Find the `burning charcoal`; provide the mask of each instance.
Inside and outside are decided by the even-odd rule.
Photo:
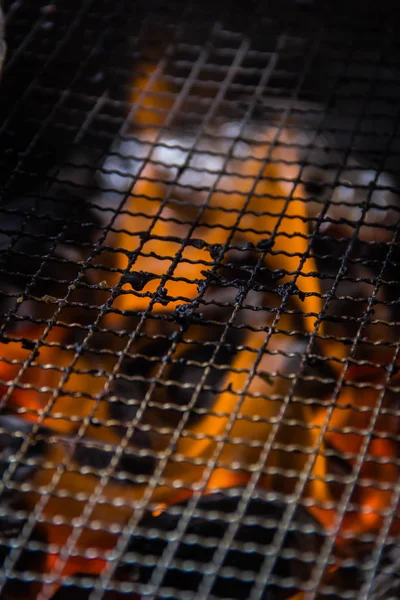
[[[393,496],[395,485],[399,478],[399,469],[398,465],[399,447],[398,441],[399,417],[379,412],[394,400],[388,390],[384,395],[379,388],[387,375],[386,368],[363,365],[350,364],[345,375],[344,384],[332,403],[332,399],[328,396],[328,403],[319,409],[314,419],[314,426],[321,427],[330,420],[324,435],[327,470],[326,477],[330,479],[330,493],[335,502],[339,504],[345,490],[345,484],[350,472],[354,477],[351,495],[349,501],[354,508],[347,510],[341,517],[340,528],[335,541],[335,550],[337,554],[350,559],[370,552],[371,543],[364,535],[377,536],[385,525],[385,513],[392,510]],[[353,470],[365,439],[365,432],[371,429],[371,416],[376,410],[377,416],[368,440],[366,457],[360,466]],[[326,513],[323,519],[326,526],[333,527],[336,512]],[[389,535],[396,535],[397,518],[389,525]],[[349,467],[346,474],[345,461]]]
[[[168,295],[183,298],[176,303],[181,304],[196,297],[201,273],[211,257],[214,261],[222,259],[222,249],[241,243],[263,248],[266,265],[290,273],[300,270],[298,285],[305,296],[303,301],[297,294],[293,299],[302,312],[318,314],[322,311],[318,278],[307,276],[316,271],[315,262],[308,252],[307,203],[294,197],[288,203],[286,199],[292,192],[292,181],[298,176],[297,154],[290,129],[280,131],[278,144],[271,128],[252,123],[243,129],[237,121],[228,121],[218,126],[217,134],[214,123],[210,128],[210,138],[206,134],[200,146],[201,152],[194,151],[193,144],[199,145],[196,136],[189,133],[184,136],[172,128],[158,136],[151,124],[137,133],[145,145],[157,137],[157,143],[153,149],[153,162],[143,165],[141,173],[133,187],[126,214],[121,216],[121,233],[115,233],[109,245],[123,249],[117,256],[118,269],[126,269],[128,252],[136,251],[139,245],[139,236],[131,233],[146,230],[152,217],[156,219],[152,231],[153,238],[145,241],[135,263],[135,268],[163,275],[179,252],[181,257],[174,266],[174,279],[166,283]],[[115,306],[121,310],[141,310],[149,304],[149,298],[138,299],[122,294]],[[200,248],[189,245],[183,248],[175,240],[189,237],[204,240],[208,246]],[[159,215],[159,199],[168,198],[170,184],[174,186],[173,194],[178,203],[165,206]],[[314,317],[304,316],[304,325],[308,332],[314,331]],[[199,226],[192,229],[197,207],[204,207]],[[137,82],[138,90],[146,83],[151,87],[150,70],[143,79]],[[273,198],[273,212],[265,212],[265,198]],[[274,253],[267,252],[272,242],[265,232],[274,232]],[[267,153],[271,159],[260,174],[260,163]],[[232,151],[232,143],[236,150],[226,166],[223,161]],[[151,293],[155,288],[149,285],[145,288]],[[179,167],[186,167],[179,177]],[[222,168],[224,172],[222,179],[218,174]],[[240,145],[235,142],[240,137],[243,141]],[[170,310],[177,306],[171,301]],[[155,310],[164,310],[156,305]],[[292,249],[288,254],[288,243]],[[161,74],[155,80],[163,79]],[[285,275],[287,281],[291,275]]]
[[[162,575],[162,587],[172,587],[177,595],[181,592],[197,593],[204,576],[203,571],[217,570],[220,566],[212,561],[231,521],[235,522],[234,514],[238,507],[242,491],[232,489],[227,492],[210,494],[198,500],[194,517],[190,518],[180,542],[174,554],[173,563]],[[262,572],[268,546],[273,553],[275,533],[287,506],[283,503],[257,497],[249,500],[243,518],[238,522],[234,539],[223,560],[223,568],[232,570],[229,574],[218,573],[210,594],[218,598],[247,599],[250,595],[254,580]],[[283,548],[276,558],[272,576],[266,585],[262,597],[266,600],[282,600],[294,595],[301,587],[301,583],[307,581],[310,576],[318,550],[324,538],[318,523],[299,505],[283,543]],[[173,539],[183,517],[185,503],[166,509],[160,516],[146,517],[140,525],[140,533],[133,537],[129,549],[139,555],[136,566],[139,570],[139,583],[149,583],[157,566],[157,558],[168,551],[169,538]],[[186,570],[181,561],[195,561],[196,569]],[[259,544],[263,551],[246,549],[252,544]],[[146,532],[151,530],[151,536],[146,537]]]
[[[213,401],[212,410],[186,425],[186,435],[180,437],[176,444],[176,453],[180,455],[182,460],[186,457],[206,460],[218,450],[220,463],[225,464],[231,479],[236,476],[228,470],[233,459],[243,465],[243,477],[247,474],[249,468],[260,460],[262,448],[282,410],[282,400],[285,396],[292,380],[297,372],[306,343],[283,334],[274,334],[269,341],[268,350],[260,356],[254,376],[250,376],[258,354],[262,351],[268,334],[262,331],[249,331],[238,349],[230,365],[225,371],[219,392]],[[297,478],[308,463],[310,451],[320,446],[318,429],[305,427],[313,417],[310,406],[295,400],[286,407],[284,422],[280,422],[275,439],[280,449],[271,449],[264,461],[268,476],[264,483],[271,489],[279,489],[281,493],[293,491]],[[324,455],[318,455],[313,467],[318,476],[307,481],[307,495],[317,493],[324,498],[328,492],[326,485],[319,483],[325,475],[326,465]],[[191,469],[189,459],[185,471],[185,483],[189,484],[198,481],[203,468]],[[273,382],[272,386],[255,375],[268,372]],[[165,477],[172,477],[174,467],[172,459],[165,471]],[[164,436],[163,447],[167,448],[173,429]],[[165,388],[161,388],[160,407],[167,399]],[[159,422],[165,426],[166,416],[161,407]],[[296,453],[288,450],[296,439]],[[282,315],[282,325],[287,325],[288,315]],[[174,393],[171,400],[174,404],[179,393]],[[221,449],[219,442],[220,438],[225,439]],[[279,476],[273,467],[279,467]],[[236,443],[230,443],[236,437]]]
[[[32,351],[23,347],[23,341],[17,338],[0,348],[0,375],[3,380],[11,380],[16,377],[23,362],[29,360],[20,381],[25,387],[21,389],[17,387],[11,392],[6,405],[11,409],[28,409],[31,420],[38,420],[40,411],[45,409],[49,400],[49,390],[57,390],[60,386],[60,372],[72,364],[75,354],[74,349],[65,350],[65,337],[68,333],[68,328],[54,327],[47,334],[45,343],[39,343],[46,328],[44,325],[31,325],[24,333],[24,337],[36,343],[40,348],[34,350],[35,361],[32,365]],[[66,434],[74,433],[78,430],[83,419],[90,415],[96,401],[94,395],[100,392],[104,384],[104,375],[99,377],[99,372],[96,368],[96,359],[90,351],[82,351],[69,376],[68,380],[57,395],[50,409],[47,409],[43,418],[42,425],[56,431]],[[3,384],[0,388],[1,393],[7,392],[7,386]],[[77,402],[77,391],[82,394],[81,400]],[[9,363],[3,356],[13,360],[13,364]],[[58,412],[58,417],[52,418]]]
[[[130,391],[128,376],[123,396],[112,398],[120,403],[115,405],[121,417],[121,433],[136,415],[137,407],[141,404],[140,422],[157,426],[149,428],[152,448],[158,452],[168,449],[177,424],[193,400],[193,413],[200,416],[185,415],[185,434],[177,440],[175,451],[181,458],[177,461],[174,453],[166,464],[164,472],[165,486],[155,490],[153,500],[168,503],[175,493],[172,481],[182,477],[182,461],[185,462],[184,483],[188,488],[202,477],[208,457],[212,455],[219,444],[218,439],[226,434],[227,421],[239,410],[218,457],[222,464],[230,465],[233,459],[243,465],[242,477],[246,478],[250,468],[259,461],[263,445],[270,434],[274,419],[282,411],[282,401],[298,368],[306,341],[300,342],[285,334],[274,334],[269,341],[268,352],[263,354],[253,377],[248,381],[257,356],[266,341],[267,331],[250,331],[231,362],[220,369],[217,362],[231,359],[217,356],[209,372],[210,380],[206,380],[194,402],[193,391],[203,377],[210,355],[205,355],[203,364],[198,360],[201,347],[215,349],[215,335],[209,327],[192,325],[186,333],[190,342],[174,340],[176,346],[171,349],[171,355],[159,357],[164,366],[160,372],[158,360],[148,372],[134,373],[130,376],[151,386],[151,393],[145,404],[134,386]],[[312,417],[309,407],[297,401],[287,406],[285,423],[279,425],[276,439],[280,449],[271,449],[265,461],[266,476],[263,483],[271,489],[279,489],[281,493],[292,491],[301,472],[308,461],[310,450],[315,448],[318,441],[318,430],[305,427]],[[325,475],[325,458],[318,455],[314,467],[317,477],[310,478],[306,486],[307,494],[318,493],[320,499],[326,499],[326,485],[320,483]],[[271,374],[272,386],[257,376],[258,372]],[[282,315],[282,325],[285,329],[291,321],[289,315]],[[236,473],[227,467],[227,476],[236,481]],[[285,446],[291,447],[295,438],[297,451],[285,450]],[[237,343],[236,334],[227,342],[234,347]],[[241,439],[240,443],[230,444],[230,438]],[[188,364],[189,352],[193,351],[193,362]],[[144,492],[140,487],[133,492],[139,496]],[[214,384],[213,378],[221,375],[222,379]],[[170,365],[177,369],[171,377]],[[211,400],[212,414],[206,409]],[[187,361],[183,370],[181,361],[182,357]],[[247,392],[241,397],[243,388]],[[219,419],[212,416],[219,413]],[[195,465],[193,458],[200,462]],[[279,466],[279,474],[274,468]],[[93,429],[93,438],[97,435]]]

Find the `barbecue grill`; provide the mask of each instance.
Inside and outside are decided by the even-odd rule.
[[[398,108],[400,93],[400,51],[393,3],[328,2],[288,0],[249,3],[136,0],[4,0],[6,55],[0,89],[1,132],[0,275],[0,598],[51,600],[75,597],[91,600],[128,598],[290,600],[354,598],[391,599],[400,596],[399,449],[400,206]]]

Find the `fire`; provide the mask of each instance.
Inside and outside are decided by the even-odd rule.
[[[52,327],[48,333],[44,335],[45,327],[40,325],[28,325],[21,338],[0,343],[0,379],[4,382],[0,389],[7,394],[8,387],[18,378],[18,384],[12,392],[6,403],[6,407],[11,407],[31,422],[40,421],[42,425],[64,434],[71,435],[77,432],[83,420],[91,414],[98,419],[107,419],[107,409],[104,402],[99,404],[93,399],[104,387],[105,378],[93,373],[93,365],[89,358],[80,357],[75,361],[75,353],[65,347],[67,329],[60,327]],[[39,344],[38,352],[31,361],[33,346],[27,346],[27,340],[34,344],[43,338],[43,343]],[[67,369],[71,371],[61,389],[61,393],[54,395],[54,390],[59,389],[64,374]],[[78,403],[77,398],[85,399]]]
[[[107,245],[117,250],[112,272],[99,270],[99,276],[110,288],[122,283],[122,290],[102,324],[115,330],[128,329],[133,319],[123,310],[135,314],[151,309],[156,314],[169,313],[196,300],[214,263],[209,250],[246,244],[267,268],[285,271],[281,283],[297,285],[286,299],[290,311],[281,311],[282,300],[271,292],[263,296],[269,308],[253,315],[230,366],[226,368],[212,408],[194,423],[182,417],[168,423],[168,411],[143,410],[142,423],[147,427],[152,450],[157,455],[158,485],[132,477],[131,482],[83,468],[71,451],[71,442],[78,436],[104,445],[114,454],[121,440],[128,446],[134,444],[117,419],[110,417],[110,404],[102,394],[116,359],[87,355],[75,357],[75,349],[68,345],[67,328],[27,325],[22,337],[34,343],[45,337],[34,358],[22,338],[0,343],[0,381],[7,408],[59,435],[59,441],[48,445],[47,451],[30,482],[25,484],[24,505],[29,511],[42,504],[42,523],[48,542],[60,548],[60,554],[49,553],[45,570],[64,576],[82,572],[101,574],[124,526],[132,519],[144,499],[157,515],[167,506],[189,497],[196,486],[204,492],[247,484],[255,471],[263,471],[256,485],[290,495],[300,483],[305,469],[310,470],[302,495],[315,504],[309,509],[329,531],[336,529],[336,552],[344,552],[364,533],[379,532],[393,493],[390,487],[398,481],[398,419],[382,412],[374,419],[381,398],[378,389],[353,387],[354,382],[384,382],[384,368],[365,372],[351,367],[330,416],[326,433],[320,438],[329,410],[291,398],[291,381],[297,374],[308,337],[295,334],[300,319],[305,334],[315,333],[315,321],[323,306],[316,264],[309,250],[307,202],[294,192],[298,165],[289,130],[284,130],[276,144],[273,127],[263,129],[240,157],[233,155],[208,191],[188,189],[151,159],[143,168]],[[144,67],[131,101],[137,106],[136,118],[146,140],[155,141],[172,107],[173,93],[165,81],[154,76],[154,68]],[[330,463],[327,448],[335,448],[354,469],[361,449],[366,448],[349,500],[353,507],[339,523],[336,508],[346,484],[329,481]],[[125,276],[141,272],[151,275],[135,286]],[[78,556],[89,549],[99,557],[88,560]],[[68,542],[71,552],[64,560],[62,550]],[[78,535],[74,523],[83,525]],[[195,335],[206,335],[199,326]],[[378,436],[391,433],[393,440]],[[384,398],[383,408],[391,404]],[[366,434],[371,438],[365,448]],[[165,420],[160,427],[160,413]]]
[[[345,456],[349,455],[348,462],[354,469],[357,464],[357,457],[362,450],[365,454],[352,485],[350,502],[358,508],[347,511],[339,524],[339,531],[336,545],[339,551],[359,539],[363,533],[379,532],[384,522],[385,510],[391,506],[394,488],[399,476],[398,457],[399,453],[398,438],[400,419],[382,411],[391,407],[387,392],[381,401],[382,392],[376,388],[379,383],[384,384],[386,375],[385,369],[370,368],[369,372],[362,368],[359,374],[357,367],[351,367],[348,371],[345,383],[335,404],[325,436],[326,442]],[[326,510],[315,507],[312,512],[329,528],[336,526],[336,510]],[[344,484],[335,486],[330,492],[337,503],[340,499],[344,489]],[[326,419],[326,409],[321,409],[318,419],[320,426]],[[394,534],[398,528],[397,518],[394,518],[389,534]],[[351,385],[361,381],[372,386],[360,389]],[[374,418],[375,413],[379,408],[381,403],[383,410]]]
[[[270,129],[266,129],[261,141],[251,149],[251,155],[244,160],[232,159],[229,164],[229,175],[221,175],[217,185],[219,190],[208,193],[191,193],[188,203],[188,191],[173,182],[166,181],[162,168],[150,163],[146,165],[133,190],[121,220],[121,232],[112,235],[109,244],[121,250],[117,254],[117,267],[124,274],[128,268],[137,272],[151,272],[155,277],[138,292],[133,291],[128,283],[122,287],[127,293],[120,295],[112,307],[121,310],[147,310],[154,293],[159,289],[162,277],[166,275],[164,287],[171,300],[166,307],[162,297],[152,304],[153,311],[164,311],[189,302],[198,296],[198,284],[205,280],[205,272],[211,265],[209,247],[248,243],[260,249],[265,248],[265,262],[269,267],[284,270],[283,283],[291,282],[294,277],[301,294],[294,297],[300,311],[311,315],[304,318],[308,332],[314,332],[314,323],[322,307],[317,278],[310,275],[317,272],[315,262],[309,253],[306,203],[300,199],[289,199],[294,185],[284,180],[295,177],[295,151],[273,145]],[[200,239],[203,243],[202,247],[182,246],[184,239]],[[279,141],[283,144],[290,144],[289,133],[284,132]],[[118,273],[109,278],[110,285],[118,283]],[[142,234],[148,233],[152,236],[143,242]],[[270,163],[263,165],[266,156],[270,156]],[[137,253],[133,263],[127,257]],[[172,202],[164,202],[166,197],[174,198]]]

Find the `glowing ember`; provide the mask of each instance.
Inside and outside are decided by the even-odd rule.
[[[196,488],[206,495],[216,490],[244,486],[252,479],[258,487],[288,495],[299,489],[311,512],[330,531],[336,528],[335,553],[349,555],[363,533],[378,533],[393,499],[393,486],[398,480],[398,419],[389,414],[393,399],[378,388],[385,385],[386,370],[382,367],[350,366],[333,408],[328,393],[319,404],[311,397],[297,397],[292,386],[302,368],[310,334],[324,336],[324,327],[314,324],[323,307],[321,283],[309,244],[309,208],[302,190],[294,183],[299,173],[299,155],[289,129],[278,132],[272,125],[244,130],[235,122],[210,128],[200,144],[194,134],[173,135],[168,128],[158,136],[156,127],[167,126],[174,93],[152,68],[145,67],[135,84],[136,117],[143,145],[153,149],[150,161],[139,161],[140,174],[106,244],[115,251],[103,254],[91,265],[102,291],[122,287],[100,325],[122,335],[113,337],[97,327],[92,346],[109,347],[110,353],[81,352],[70,340],[68,327],[29,325],[0,343],[0,377],[5,409],[20,416],[50,438],[18,504],[31,511],[40,507],[41,530],[52,547],[43,570],[60,578],[79,573],[101,574],[123,528],[140,510],[140,502],[145,500],[153,516],[160,516],[168,506],[189,498]],[[175,384],[164,372],[173,361],[180,371],[188,370],[187,351],[193,351],[192,369],[212,369],[196,362],[196,343],[215,347],[214,361],[226,338],[225,323],[237,332],[230,364],[218,363],[219,381],[210,392],[212,406],[189,401],[188,407],[169,394],[168,387]],[[172,315],[183,331],[169,329],[163,320],[150,321],[151,334],[159,332],[168,353],[162,350],[148,380],[144,374],[146,341],[130,337],[145,310],[154,317]],[[139,353],[141,362],[132,375],[143,379],[124,396],[113,392],[111,370],[119,370],[118,354],[128,342],[130,356]],[[246,281],[221,275],[242,251],[254,261]],[[212,315],[211,300],[224,291],[232,301],[220,322]],[[337,453],[354,476],[354,481],[333,476],[332,451]],[[322,339],[321,347],[336,359],[347,357],[347,348]],[[351,506],[338,523],[338,506],[347,489],[346,480],[353,486],[348,501]],[[198,398],[207,379],[185,383]],[[279,274],[269,287],[257,275],[257,271]],[[42,589],[43,599],[53,595],[61,583]],[[343,364],[330,360],[335,377],[343,374]],[[203,308],[212,324],[201,325]],[[232,296],[237,303],[251,306],[233,309]],[[396,520],[390,533],[398,533]],[[138,399],[140,384],[146,389]]]

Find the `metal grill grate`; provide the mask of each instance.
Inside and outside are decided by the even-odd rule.
[[[390,599],[399,596],[399,409],[399,274],[398,113],[400,56],[392,4],[322,3],[307,1],[251,2],[235,11],[229,2],[29,1],[4,1],[8,53],[0,89],[1,133],[0,276],[0,472],[0,597],[57,600],[74,596],[91,600],[129,598],[290,600],[352,598]]]

